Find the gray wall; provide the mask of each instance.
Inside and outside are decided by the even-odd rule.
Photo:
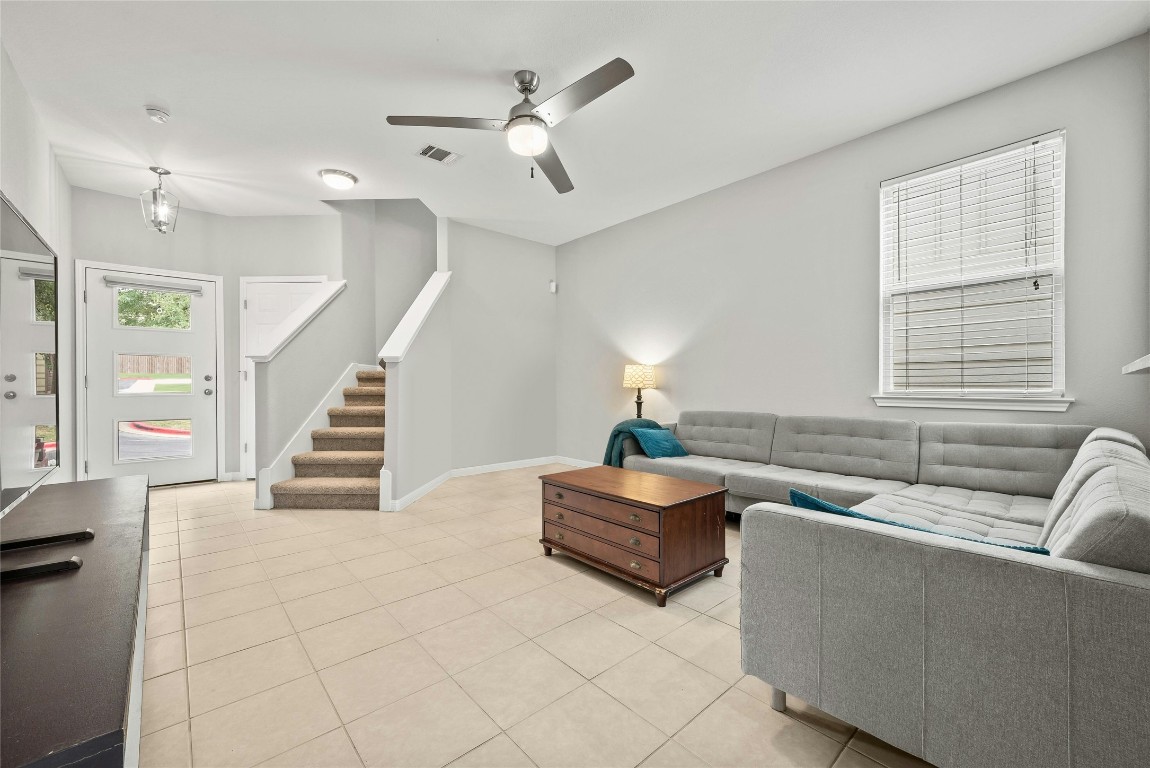
[[[449,267],[453,274],[445,297],[450,308],[452,352],[453,467],[460,468],[554,455],[556,448],[556,392],[555,339],[557,318],[556,295],[549,293],[548,282],[554,278],[555,248],[451,221],[448,235]]]
[[[224,278],[224,319],[226,408],[225,467],[228,472],[239,471],[239,281],[240,276],[330,274],[340,271],[340,216],[228,217],[186,209],[179,212],[175,233],[164,237],[145,228],[138,199],[78,188],[73,190],[72,227],[75,259],[219,275]],[[351,360],[345,361],[337,371],[326,373],[332,382]],[[67,272],[67,294],[72,295],[72,271]],[[371,352],[361,360],[371,362]]]
[[[645,394],[645,416],[672,420],[680,410],[709,408],[914,419],[1083,423],[1122,427],[1150,440],[1150,376],[1119,374],[1121,366],[1148,352],[1148,122],[1147,35],[1143,36],[559,247],[558,453],[575,458],[597,460],[612,424],[633,414],[634,393],[621,388],[622,365],[632,361],[657,364],[661,389]],[[870,399],[878,387],[878,186],[880,181],[1060,128],[1067,129],[1066,260],[1067,390],[1077,401],[1065,414],[880,408]]]
[[[409,199],[375,201],[374,245],[377,268],[375,272],[375,346],[377,351],[382,347],[436,267],[436,217],[421,201]]]
[[[60,330],[58,343],[59,415],[58,435],[60,439],[59,470],[51,476],[50,483],[75,480],[75,413],[74,320],[70,276],[73,272],[71,248],[71,188],[57,160],[41,121],[6,51],[0,45],[0,188],[57,254],[61,282],[58,287],[60,302],[57,319]]]
[[[393,474],[393,498],[400,499],[454,468],[452,457],[453,423],[453,369],[451,316],[449,302],[454,286],[454,277],[421,329],[402,362],[388,364],[388,402],[402,402],[402,406],[389,413],[386,440],[387,467]]]

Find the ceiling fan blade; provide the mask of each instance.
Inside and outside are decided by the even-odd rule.
[[[621,58],[617,58],[587,75],[533,108],[533,113],[545,121],[549,126],[553,126],[634,75],[634,70],[628,62]]]
[[[506,125],[507,120],[472,118],[424,116],[387,116],[387,122],[392,125],[460,128],[497,131],[502,131]]]
[[[534,157],[538,166],[553,185],[558,193],[563,194],[572,190],[573,185],[565,169],[556,152],[553,144],[550,142],[545,152]]]

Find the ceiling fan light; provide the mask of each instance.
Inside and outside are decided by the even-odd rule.
[[[346,190],[352,188],[358,181],[357,177],[346,171],[335,169],[324,169],[319,171],[319,175],[326,185],[334,189],[341,190]]]
[[[541,154],[547,150],[548,144],[548,135],[544,122],[537,117],[525,115],[513,119],[508,123],[507,132],[508,143],[511,150],[516,154],[533,157]]]

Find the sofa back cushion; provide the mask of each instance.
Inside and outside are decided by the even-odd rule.
[[[690,454],[764,463],[770,463],[772,444],[777,416],[769,413],[732,411],[686,411],[681,413],[674,430],[675,435]]]
[[[770,463],[788,467],[879,479],[916,483],[918,469],[918,426],[914,421],[833,417],[785,417],[778,418]]]
[[[972,490],[1051,498],[1074,460],[1078,450],[1092,430],[1089,426],[1015,424],[995,424],[926,422],[919,425],[920,448],[918,483],[957,487]]]
[[[1096,472],[1086,481],[1074,497],[1047,544],[1052,555],[1142,573],[1150,573],[1150,461],[1143,456],[1140,462],[1112,464]]]
[[[1102,469],[1120,463],[1130,463],[1137,465],[1147,460],[1145,454],[1127,441],[1115,442],[1104,438],[1106,433],[1118,431],[1097,429],[1087,439],[1080,448],[1071,466],[1057,487],[1047,511],[1040,544],[1044,545],[1053,535],[1074,498],[1089,478]]]

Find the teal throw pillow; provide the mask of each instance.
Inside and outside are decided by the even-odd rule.
[[[683,446],[668,429],[632,429],[631,432],[646,455],[651,458],[678,457],[689,455]]]

